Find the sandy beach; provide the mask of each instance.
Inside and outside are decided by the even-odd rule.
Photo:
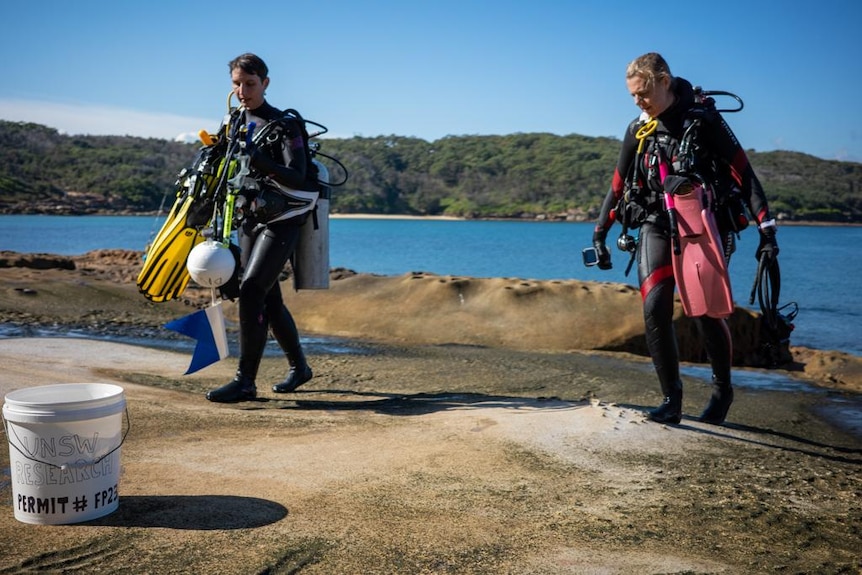
[[[737,369],[737,399],[725,426],[709,426],[695,420],[711,391],[704,380],[687,376],[683,423],[671,427],[646,421],[643,412],[661,399],[650,363],[634,349],[640,312],[625,291],[613,286],[439,277],[419,273],[389,278],[341,272],[327,292],[285,292],[303,333],[348,341],[346,350],[318,347],[308,354],[316,377],[295,394],[275,395],[268,388],[284,374],[285,360],[268,356],[261,367],[258,401],[229,405],[209,404],[202,394],[232,377],[235,357],[185,377],[189,354],[85,338],[21,337],[0,340],[0,392],[54,383],[107,382],[124,387],[131,430],[123,446],[119,510],[102,518],[77,525],[27,525],[14,519],[9,449],[0,448],[0,573],[56,572],[73,573],[525,573],[858,573],[862,567],[862,428],[859,424],[861,366],[856,358],[829,351],[794,349],[794,363],[785,370]],[[154,335],[162,324],[206,302],[207,294],[190,291],[182,301],[153,305],[135,292],[136,255],[121,252],[73,258],[74,270],[45,264],[0,265],[0,320],[35,329],[39,326],[80,326],[93,333]],[[622,327],[614,335],[590,334],[594,309],[618,311]]]

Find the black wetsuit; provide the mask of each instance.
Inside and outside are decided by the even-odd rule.
[[[240,352],[238,375],[253,381],[256,376],[267,340],[269,328],[292,365],[302,354],[299,335],[293,318],[283,301],[278,278],[296,248],[301,226],[306,219],[306,215],[270,224],[248,217],[244,218],[238,231],[243,273],[239,291]],[[281,184],[294,189],[303,189],[306,181],[307,166],[303,140],[297,126],[282,133],[282,138],[267,145],[261,145],[252,157],[252,177],[269,176]],[[259,108],[246,112],[245,124],[253,120],[261,130],[267,122],[283,116],[281,111],[265,102]],[[287,161],[282,150],[286,151]]]
[[[643,164],[637,167],[637,180],[642,189],[637,220],[628,222],[630,227],[640,226],[637,253],[639,283],[643,302],[647,345],[665,397],[681,395],[678,347],[673,325],[674,290],[675,284],[672,268],[670,225],[661,200],[663,190],[654,166],[650,172],[650,160],[659,157],[664,159],[674,173],[674,162],[679,169],[679,147],[686,125],[697,108],[692,84],[681,78],[674,78],[672,86],[675,102],[657,118],[659,124],[655,133],[649,138]],[[763,190],[741,146],[718,112],[705,114],[695,137],[701,159],[699,169],[705,177],[723,187],[735,189],[758,225],[771,219]],[[620,154],[610,188],[602,205],[594,235],[594,244],[603,248],[609,227],[623,215],[616,212],[637,158],[638,141],[635,135],[643,119],[639,117],[629,125],[624,137]],[[732,352],[730,332],[724,320],[702,316],[697,319],[711,364],[715,385],[730,390]],[[731,222],[726,218],[718,218],[720,233],[726,245],[731,232]],[[605,248],[603,258],[600,251],[600,267],[610,267],[610,256]],[[774,238],[774,228],[770,229],[770,241],[777,254]]]

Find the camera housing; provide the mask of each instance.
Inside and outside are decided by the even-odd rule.
[[[582,250],[582,254],[584,265],[587,267],[592,267],[598,265],[598,255],[597,250],[593,247],[589,247]]]

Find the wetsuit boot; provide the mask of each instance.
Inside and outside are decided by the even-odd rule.
[[[734,398],[733,390],[731,384],[732,344],[730,333],[726,321],[717,319],[704,317],[699,319],[698,325],[704,338],[706,350],[712,367],[712,374],[713,391],[709,401],[699,420],[705,423],[719,425],[724,422]]]
[[[662,390],[664,394],[664,400],[661,405],[649,411],[648,418],[653,421],[660,423],[678,424],[681,420],[682,414],[682,382],[678,380],[669,386],[662,382]]]
[[[698,419],[702,422],[717,425],[722,424],[725,420],[730,407],[733,401],[733,389],[730,383],[718,381],[713,375],[713,392],[705,409]]]
[[[273,385],[272,390],[276,393],[287,393],[295,391],[298,387],[312,379],[313,373],[303,353],[297,328],[293,319],[286,307],[282,304],[270,319],[270,327],[274,337],[284,352],[290,367],[285,379],[281,382]]]
[[[244,376],[238,371],[233,380],[221,387],[207,392],[206,397],[209,401],[221,403],[232,403],[251,400],[256,398],[256,387],[253,379]]]
[[[255,381],[266,343],[268,332],[267,320],[262,310],[253,298],[251,304],[247,303],[249,298],[241,298],[239,304],[240,327],[239,342],[239,356],[238,368],[234,379],[222,387],[209,391],[206,395],[207,399],[214,402],[229,403],[252,400],[257,396]]]
[[[641,232],[641,243],[639,261],[639,280],[642,286],[647,283],[653,286],[644,297],[644,321],[647,345],[664,399],[661,405],[649,411],[647,415],[648,419],[661,423],[678,424],[682,415],[682,384],[679,371],[679,352],[673,323],[674,301],[674,285],[670,262],[669,238],[667,232],[647,223]],[[654,282],[650,279],[655,272],[651,265],[657,265],[657,270],[664,270],[663,279]],[[666,264],[662,265],[661,258],[666,258]]]
[[[287,357],[290,368],[286,376],[285,380],[273,386],[272,390],[277,393],[286,393],[295,391],[300,386],[313,378],[313,372],[308,364],[301,347],[291,352]]]

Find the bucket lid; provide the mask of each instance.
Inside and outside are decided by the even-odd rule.
[[[125,408],[124,389],[118,385],[99,383],[70,383],[41,386],[16,390],[6,394],[3,409],[3,417],[9,421],[23,423],[29,422],[34,423],[48,421],[70,421],[90,419],[121,413]]]

